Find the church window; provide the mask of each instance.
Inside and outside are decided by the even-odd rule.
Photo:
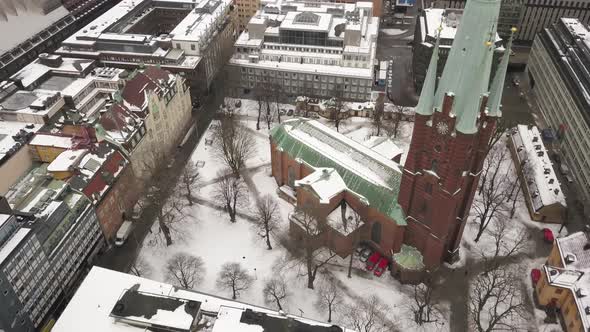
[[[294,187],[295,175],[294,170],[292,166],[288,166],[288,184],[290,187]]]
[[[380,244],[381,240],[381,231],[382,233],[381,225],[379,222],[375,221],[372,226],[371,231],[371,240],[377,244]]]
[[[438,163],[436,159],[433,159],[432,162],[431,166],[431,170],[436,173],[438,168]]]

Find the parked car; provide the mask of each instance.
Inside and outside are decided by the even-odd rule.
[[[373,252],[374,251],[370,248],[366,247],[360,247],[358,251],[357,251],[359,258],[361,262],[366,262]]]
[[[368,259],[366,263],[366,268],[368,271],[372,271],[378,262],[381,258],[382,257],[378,252],[374,252]]]
[[[514,78],[512,82],[513,82],[514,86],[518,87],[520,85],[520,81],[516,78]]]
[[[137,220],[140,218],[143,208],[143,202],[141,201],[139,201],[134,205],[132,213],[132,218],[133,220]]]
[[[569,172],[569,168],[565,162],[562,162],[559,166],[560,173],[563,175],[567,175]]]
[[[566,175],[565,177],[566,181],[570,184],[574,182],[572,177],[570,176],[572,175]]]
[[[374,275],[380,277],[387,268],[389,263],[387,259],[383,257],[381,257],[381,258],[377,264],[377,265],[374,271]]]
[[[236,108],[237,108],[241,107],[242,103],[241,104],[241,100],[236,100],[234,104]]]
[[[280,115],[285,115],[286,113],[286,111],[284,109],[280,109],[279,112]]]
[[[293,109],[289,109],[287,112],[287,114],[288,116],[292,116],[293,114]]]
[[[544,241],[548,243],[553,243],[554,241],[554,236],[553,232],[549,229],[548,228],[544,228],[542,229],[543,237]]]
[[[531,279],[533,287],[535,286],[540,279],[541,275],[541,273],[540,269],[534,268],[533,270],[532,268],[530,275],[531,275]]]
[[[133,222],[128,220],[127,220],[123,222],[116,234],[115,245],[118,246],[122,246],[125,242],[131,233],[133,229]]]

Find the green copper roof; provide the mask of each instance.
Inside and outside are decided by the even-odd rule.
[[[376,153],[376,152],[353,140],[328,128],[316,121],[305,119],[294,119],[285,121],[271,130],[271,139],[280,151],[287,153],[291,158],[301,161],[315,168],[319,167],[334,168],[338,173],[345,183],[348,189],[365,198],[369,206],[373,207],[383,214],[395,220],[398,225],[406,225],[405,216],[397,201],[402,174],[397,164]]]
[[[425,80],[423,86],[418,104],[416,107],[416,113],[424,115],[430,115],[433,113],[434,101],[434,97],[436,85],[437,71],[437,67],[439,55],[440,29],[436,41],[430,61]]]
[[[423,257],[421,253],[415,247],[403,244],[399,252],[393,255],[393,259],[396,263],[398,265],[405,269],[412,270],[422,270],[425,266],[423,262]]]
[[[466,134],[471,134],[477,132],[476,123],[480,108],[481,98],[488,90],[496,29],[500,5],[500,0],[468,0],[456,34],[436,93],[435,102],[439,111],[446,93],[454,95],[454,101],[452,113],[456,118],[456,130]]]
[[[510,56],[513,37],[515,29],[513,31],[510,37],[499,66],[498,67],[491,85],[490,90],[487,106],[488,115],[497,117],[501,116],[501,102],[506,74]]]

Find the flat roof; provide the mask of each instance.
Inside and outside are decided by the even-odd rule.
[[[61,5],[45,15],[40,9],[40,2],[47,2],[47,0],[42,1],[28,1],[28,8],[24,9],[23,7],[15,6],[16,13],[12,13],[4,8],[0,8],[0,31],[2,31],[2,41],[0,44],[0,53],[7,52],[21,43],[63,18],[70,14],[68,10]]]
[[[69,149],[73,146],[72,137],[63,136],[59,136],[46,134],[37,134],[30,142],[29,144],[32,145],[44,146],[61,148],[65,149]]]
[[[27,235],[32,229],[26,228],[21,228],[11,236],[0,248],[0,263],[1,265],[19,245],[23,241]]]
[[[0,121],[0,160],[4,158],[8,152],[20,142],[22,148],[29,139],[25,137],[21,137],[20,133],[22,133],[21,130],[28,132],[34,133],[38,131],[43,125],[37,124],[29,124],[21,122],[9,121]],[[15,136],[19,134],[16,141],[13,136]]]
[[[163,306],[154,298],[159,297],[164,301],[170,300],[169,304],[173,306],[181,302],[193,301],[199,303],[201,312],[207,314],[213,325],[210,331],[217,332],[231,332],[262,331],[263,327],[241,322],[243,314],[248,308],[254,312],[267,315],[273,319],[281,319],[286,322],[290,319],[296,320],[313,332],[327,331],[333,325],[291,315],[280,315],[277,311],[194,291],[180,289],[168,284],[147,279],[128,274],[94,266],[90,271],[55,324],[52,331],[59,332],[79,332],[82,326],[85,332],[111,332],[146,331],[146,321],[135,326],[133,320],[141,316],[134,315],[131,320],[115,318],[111,314],[118,301],[122,299],[127,291],[131,290],[151,297],[149,306],[149,310]],[[353,331],[340,328],[338,331],[349,332]],[[189,320],[183,313],[182,321]],[[286,329],[280,331],[299,331]]]

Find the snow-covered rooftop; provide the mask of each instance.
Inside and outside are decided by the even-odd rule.
[[[577,232],[565,237],[560,237],[556,238],[555,244],[558,248],[563,268],[546,265],[542,266],[550,284],[557,287],[567,288],[571,290],[580,315],[585,330],[590,330],[590,314],[586,311],[590,306],[590,255],[587,254],[590,247],[590,234],[583,232]]]
[[[89,150],[81,149],[79,150],[66,150],[61,153],[48,165],[47,170],[50,172],[57,172],[72,171],[74,167],[76,167],[85,155],[86,155]]]
[[[317,195],[319,198],[321,204],[328,204],[332,198],[348,188],[336,170],[332,168],[320,168],[315,168],[315,171],[302,179],[295,181],[295,186],[305,185],[310,187]]]
[[[300,160],[313,167],[323,167],[336,168],[349,190],[364,198],[368,204],[394,219],[399,224],[405,224],[405,218],[401,209],[396,202],[401,178],[401,171],[398,164],[364,145],[353,140],[337,132],[314,120],[296,118],[285,121],[279,126],[275,127],[271,133],[271,139],[278,149],[288,153],[292,158]]]
[[[71,137],[64,136],[60,136],[44,134],[38,134],[30,141],[30,145],[34,145],[43,146],[53,147],[67,149],[71,148],[73,144]]]
[[[9,155],[14,153],[26,145],[25,144],[30,138],[28,133],[36,133],[42,126],[38,124],[28,124],[20,122],[8,121],[0,121],[0,160],[2,160]]]
[[[531,196],[530,199],[533,205],[534,210],[537,211],[543,207],[555,204],[559,204],[565,207],[566,205],[565,197],[559,183],[547,150],[544,145],[541,134],[536,126],[519,125],[511,131],[511,140],[517,152],[519,165],[523,170]]]
[[[392,160],[396,157],[401,155],[404,151],[395,144],[391,139],[387,137],[375,136],[371,136],[368,140],[364,141],[363,144],[378,153],[382,155],[388,159]]]
[[[440,36],[441,39],[454,39],[463,14],[463,9],[456,9],[426,8],[424,11],[424,16],[420,16],[420,20],[422,36],[422,41],[424,41],[426,35],[427,35],[435,39],[439,29],[441,27]],[[494,41],[498,42],[502,40],[497,33]],[[451,44],[442,43],[440,47],[446,47],[450,48]]]
[[[289,319],[294,321],[297,328],[307,327],[306,331],[315,332],[325,332],[332,331],[353,332],[342,328],[330,330],[331,325],[295,316],[280,314],[276,311],[239,302],[225,299],[216,296],[193,291],[179,289],[171,285],[94,266],[88,274],[53,328],[54,332],[78,332],[82,326],[86,332],[103,332],[144,331],[147,325],[157,323],[147,315],[130,317],[122,319],[119,315],[112,314],[118,302],[125,297],[129,290],[145,296],[151,296],[150,302],[160,299],[161,303],[167,302],[173,304],[175,309],[167,309],[160,306],[157,312],[158,323],[165,327],[171,327],[182,322],[182,327],[175,327],[183,330],[186,326],[186,322],[192,319],[187,308],[188,304],[176,307],[177,303],[186,303],[195,302],[200,305],[200,317],[196,316],[196,321],[208,321],[213,325],[205,331],[220,332],[228,332],[279,331],[275,328],[259,325],[254,322],[259,315],[264,315],[264,321],[279,324]],[[129,308],[130,311],[142,311],[141,307]],[[286,330],[280,331],[300,331],[293,326]],[[150,308],[158,308],[158,303],[152,304]]]
[[[25,238],[32,229],[26,228],[21,228],[13,234],[0,248],[0,264],[2,264],[7,257],[12,253]]]
[[[10,5],[6,6],[0,6],[0,31],[2,31],[2,41],[0,44],[0,54],[8,51],[22,42],[38,33],[69,14],[69,11],[61,5],[47,13],[43,13],[40,7],[41,3],[48,1],[27,1],[27,5],[13,7],[16,11],[10,11]],[[20,1],[14,1],[14,3],[19,5]]]

